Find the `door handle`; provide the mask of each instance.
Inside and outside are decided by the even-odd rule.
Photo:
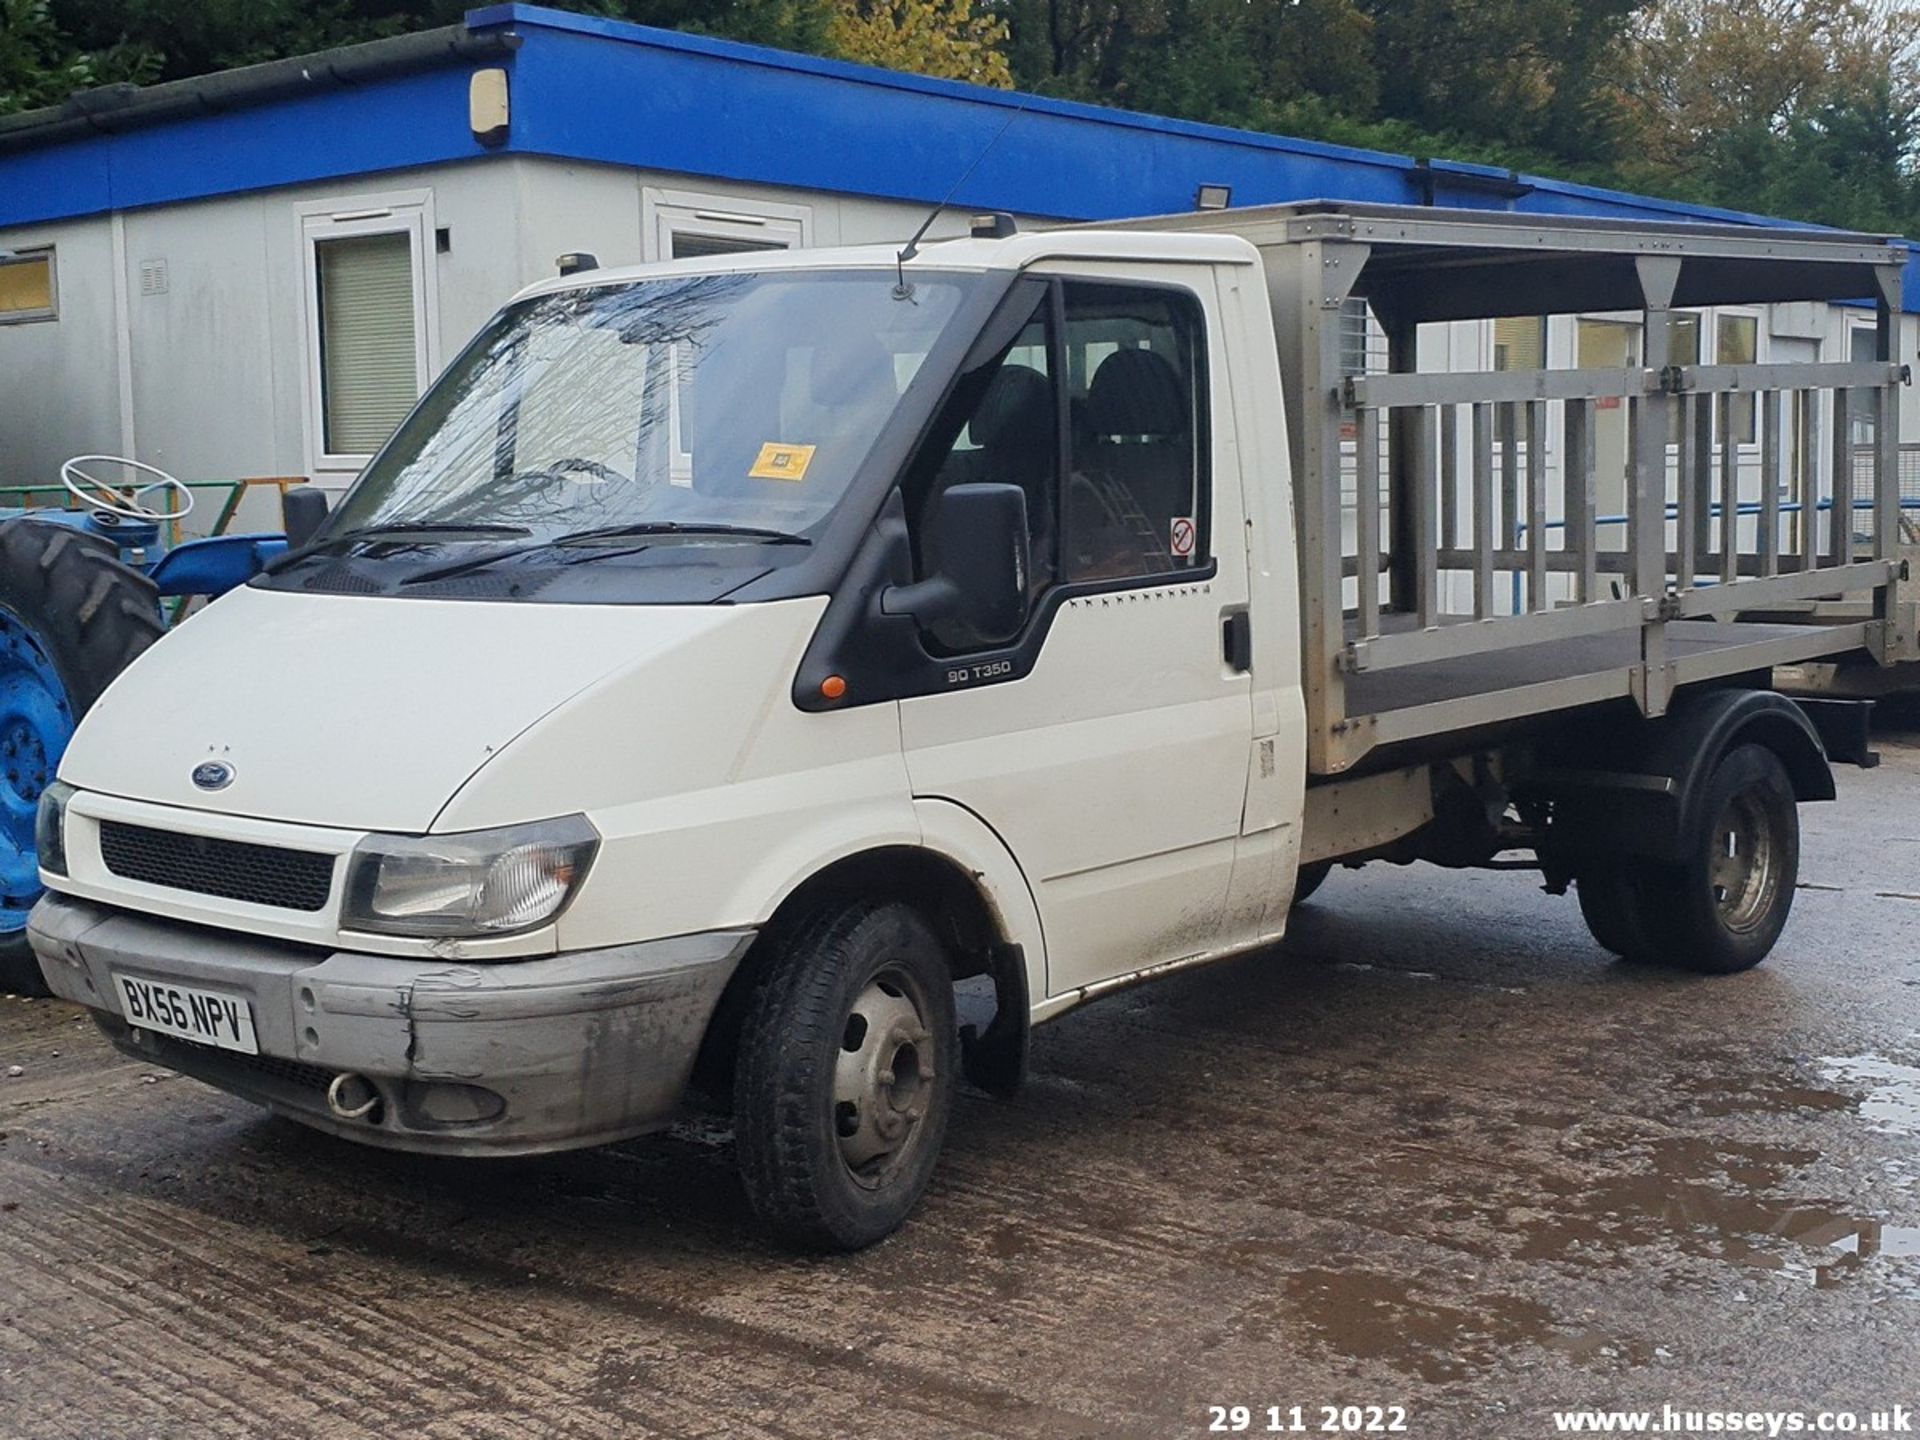
[[[1243,606],[1222,611],[1222,642],[1224,660],[1234,671],[1250,672],[1252,659],[1252,644],[1250,615]]]

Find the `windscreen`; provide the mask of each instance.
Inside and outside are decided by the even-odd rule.
[[[917,274],[910,295],[897,296],[891,272],[862,270],[706,274],[559,292],[530,299],[503,312],[448,371],[342,501],[328,532],[387,525],[510,526],[539,542],[598,528],[654,523],[756,527],[801,535],[826,520],[974,279],[950,274]]]

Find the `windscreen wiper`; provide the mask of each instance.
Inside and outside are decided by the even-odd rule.
[[[301,559],[328,552],[349,544],[381,540],[436,537],[450,538],[498,536],[521,537],[531,534],[525,527],[481,522],[430,522],[414,521],[385,523],[359,527],[321,538],[285,553],[263,567],[263,573],[271,575]]]
[[[776,529],[709,522],[645,521],[591,528],[493,551],[457,562],[416,572],[397,582],[403,586],[454,578],[498,562],[545,550],[622,539],[653,539],[663,536],[714,536],[767,544],[812,544],[808,537]],[[587,554],[565,563],[572,564],[633,553],[646,546],[618,546]]]

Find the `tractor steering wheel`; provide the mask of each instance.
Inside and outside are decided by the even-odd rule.
[[[127,520],[157,523],[175,522],[190,514],[194,507],[194,495],[185,483],[154,466],[128,458],[105,455],[80,455],[67,460],[60,468],[60,478],[66,489],[84,506]],[[116,465],[154,478],[136,486],[116,487],[94,476],[82,467],[97,464]],[[175,498],[176,503],[164,510],[142,503],[142,498],[155,491],[164,491]]]

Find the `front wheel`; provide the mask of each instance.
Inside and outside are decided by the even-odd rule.
[[[823,908],[798,923],[779,941],[747,1004],[739,1042],[734,1091],[736,1149],[744,1187],[755,1212],[782,1238],[810,1249],[852,1251],[882,1240],[902,1223],[926,1190],[951,1111],[957,1056],[951,972],[943,947],[920,915],[905,904],[850,901]]]

